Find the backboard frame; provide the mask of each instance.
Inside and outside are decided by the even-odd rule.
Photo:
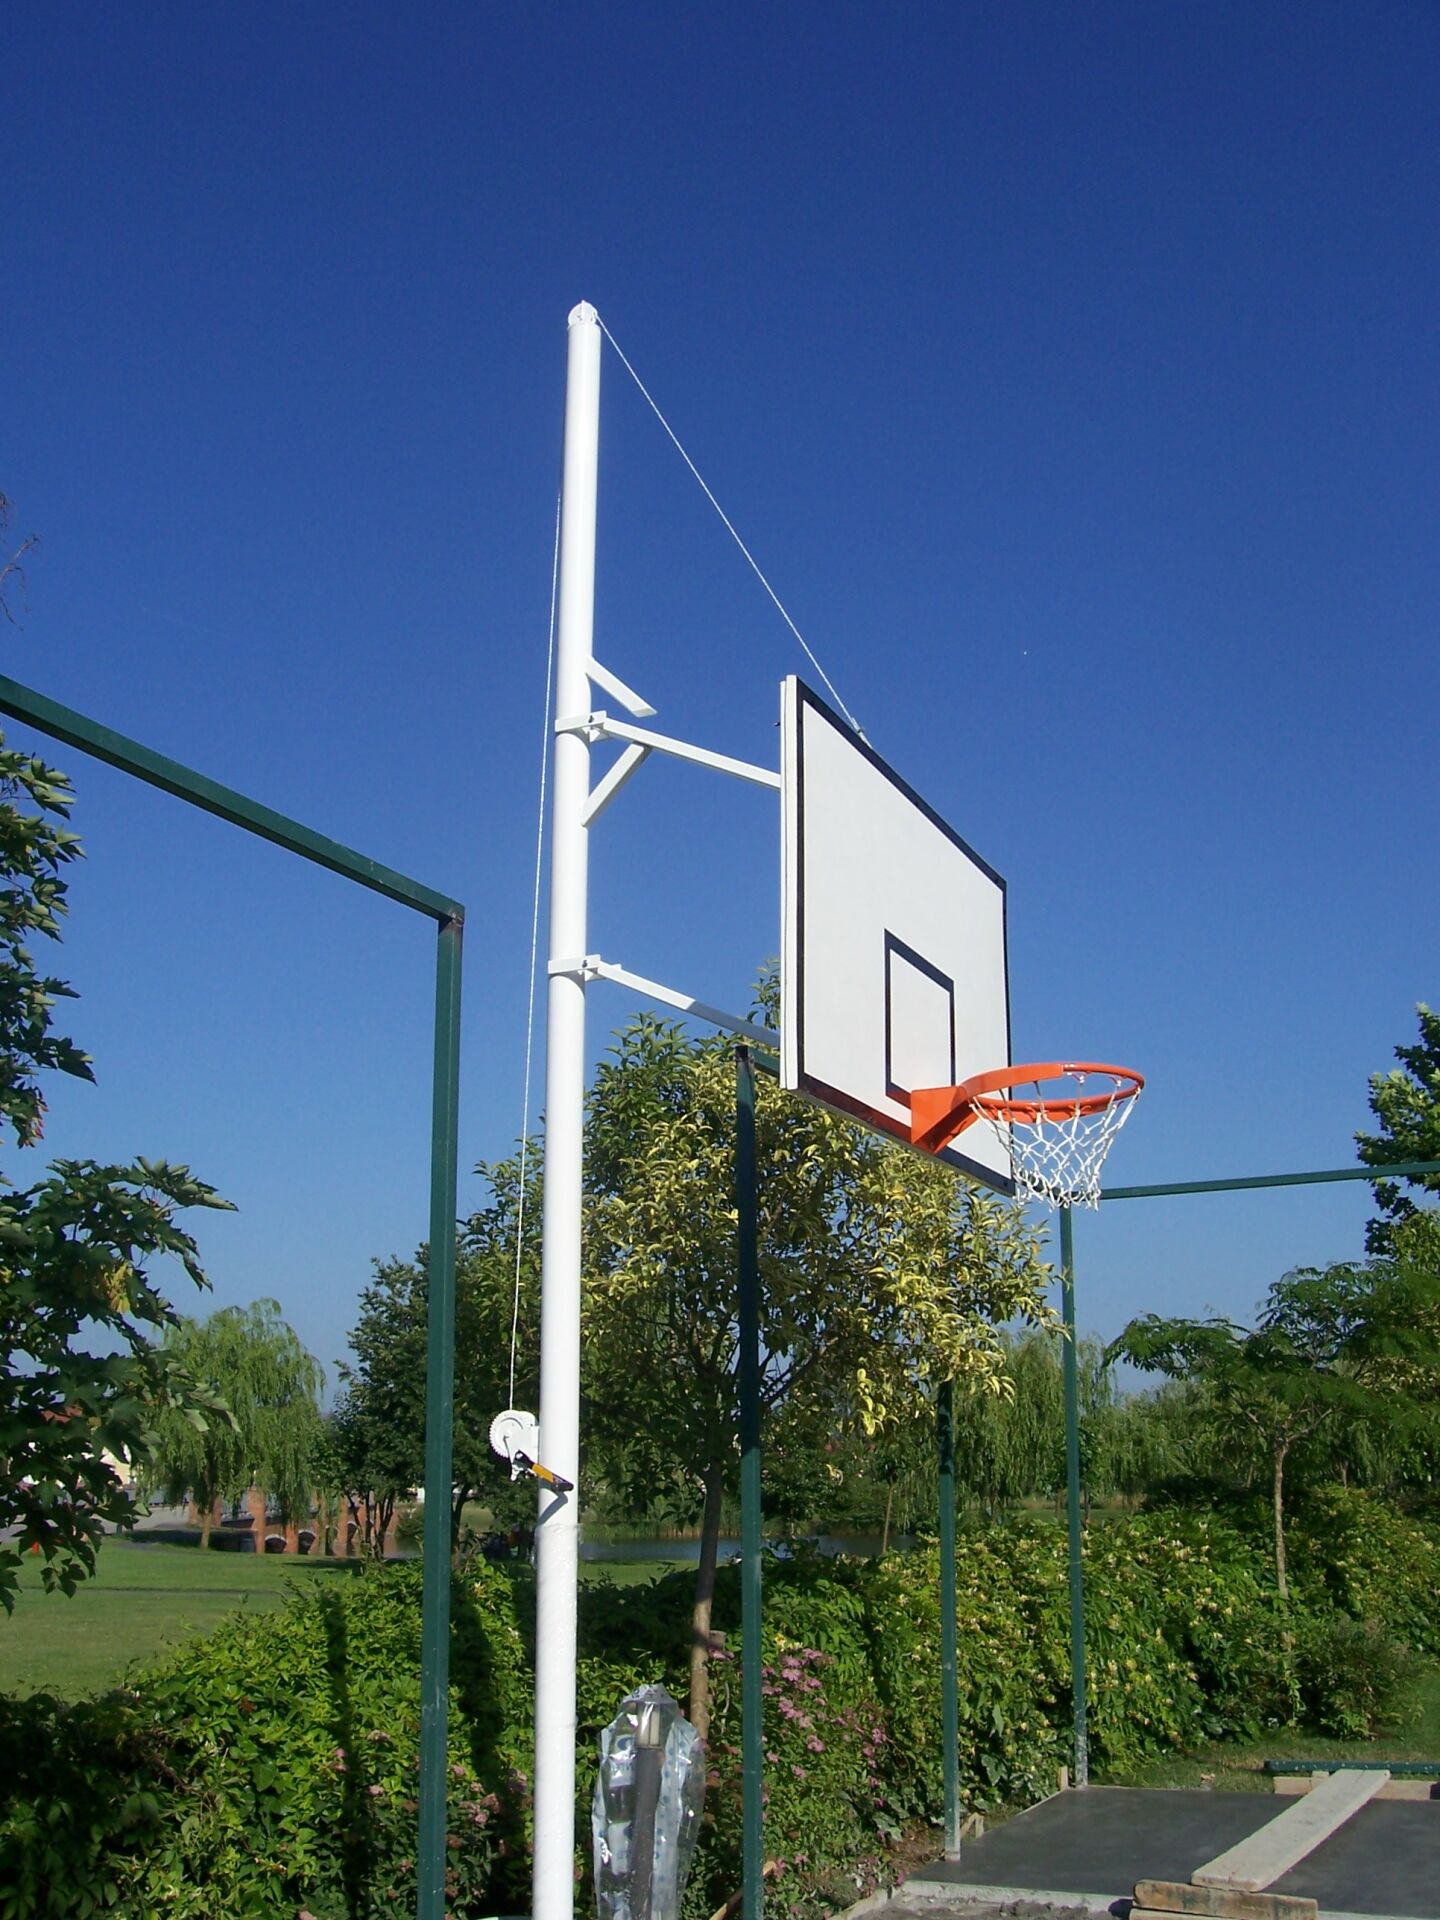
[[[908,1089],[899,1081],[892,1051],[892,1014],[901,993],[933,993],[949,1007],[949,1059],[937,1061],[934,1084],[942,1084],[947,1067],[951,1085],[970,1072],[1011,1065],[1006,881],[920,794],[810,688],[793,676],[782,684],[782,877],[781,1084],[911,1149],[908,1118]],[[883,1056],[876,1064],[875,1096],[868,1099],[818,1069],[814,1050],[807,1044],[809,935],[807,923],[807,734],[812,727],[831,728],[846,752],[853,752],[967,864],[971,883],[992,919],[998,914],[1000,1002],[988,1008],[990,1025],[1004,1030],[996,1045],[1003,1058],[957,1062],[956,1047],[964,984],[946,969],[944,954],[925,953],[905,938],[907,929],[885,923],[869,933],[881,943],[879,986],[884,1002],[876,1037]],[[1014,1196],[1015,1184],[1001,1143],[980,1144],[978,1153],[954,1144],[925,1155],[1004,1195]],[[879,1099],[900,1103],[903,1111],[885,1110]],[[992,980],[989,990],[992,1001],[998,989]]]

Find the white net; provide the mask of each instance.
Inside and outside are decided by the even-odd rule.
[[[1135,1076],[1098,1069],[1071,1069],[1061,1092],[1050,1082],[1018,1082],[999,1094],[986,1094],[975,1100],[976,1115],[988,1124],[1007,1151],[1019,1196],[1044,1200],[1054,1207],[1099,1206],[1102,1165],[1110,1147],[1134,1106],[1139,1089]]]

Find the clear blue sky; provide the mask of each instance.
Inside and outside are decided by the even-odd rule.
[[[1140,1066],[1151,1085],[1111,1164],[1114,1181],[1156,1181],[1347,1164],[1373,1073],[1440,991],[1436,823],[1439,13],[1391,4],[436,7],[74,9],[32,14],[10,33],[0,144],[8,187],[0,478],[36,551],[23,632],[5,635],[8,672],[468,902],[462,1165],[504,1153],[520,1130],[530,903],[567,310],[592,299],[673,422],[872,740],[1008,879],[1016,1057],[1087,1053]],[[409,1252],[425,1233],[432,940],[428,924],[60,750],[78,783],[86,862],[61,965],[83,994],[71,1020],[101,1079],[55,1099],[52,1151],[186,1159],[242,1207],[200,1227],[221,1303],[272,1292],[327,1365],[340,1353],[372,1255]],[[778,680],[806,664],[613,356],[606,352],[597,648],[681,736],[774,765]],[[652,764],[607,818],[593,860],[592,946],[636,970],[736,1008],[779,939],[774,799],[694,770]],[[1359,1253],[1368,1188],[1113,1206],[1077,1224],[1082,1322],[1108,1334],[1145,1307],[1245,1312],[1285,1267]],[[590,999],[595,1046],[635,1008],[604,985]]]

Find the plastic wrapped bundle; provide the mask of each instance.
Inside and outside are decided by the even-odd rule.
[[[665,1687],[651,1684],[630,1694],[600,1738],[600,1763],[591,1813],[598,1920],[676,1920],[696,1843],[705,1790],[706,1766],[703,1744]]]

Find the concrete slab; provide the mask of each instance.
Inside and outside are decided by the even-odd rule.
[[[1267,1794],[1092,1787],[1055,1796],[965,1845],[959,1863],[936,1862],[912,1874],[897,1898],[930,1911],[1003,1892],[1005,1899],[1066,1901],[1100,1911],[1118,1901],[1126,1912],[1138,1879],[1189,1880],[1195,1868],[1264,1826],[1276,1814],[1275,1799]],[[1440,1803],[1371,1802],[1269,1890],[1317,1899],[1322,1914],[1383,1915],[1399,1920],[1440,1920]]]
[[[1088,1787],[1057,1795],[963,1846],[959,1863],[936,1862],[910,1877],[907,1890],[919,1885],[1031,1887],[1080,1895],[1131,1898],[1137,1880],[1188,1881],[1196,1866],[1263,1827],[1276,1812],[1273,1797],[1262,1794]]]
[[[1440,1802],[1371,1802],[1297,1867],[1272,1884],[1272,1893],[1313,1893],[1323,1909],[1400,1917],[1404,1920],[1435,1920],[1440,1914]]]
[[[1256,1892],[1271,1886],[1332,1836],[1378,1793],[1390,1776],[1385,1770],[1340,1769],[1326,1778],[1307,1795],[1284,1806],[1263,1827],[1194,1870],[1191,1877],[1196,1884]]]

